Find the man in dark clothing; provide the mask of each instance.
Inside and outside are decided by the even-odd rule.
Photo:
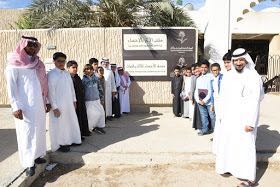
[[[192,76],[191,91],[192,99],[191,99],[193,103],[194,108],[193,115],[193,127],[195,130],[200,129],[202,129],[202,125],[201,118],[199,110],[198,105],[195,100],[194,98],[194,94],[196,87],[196,80],[201,74],[200,67],[200,63],[196,63],[194,66],[194,75]]]
[[[120,77],[117,70],[117,65],[115,64],[111,64],[111,69],[114,75],[115,82],[117,90],[117,94],[112,96],[112,113],[115,118],[120,118],[121,116],[120,106],[119,97],[118,91],[120,86]]]
[[[78,76],[77,71],[78,65],[76,61],[70,61],[67,63],[67,67],[73,81],[76,97],[77,101],[77,105],[76,110],[78,120],[80,128],[82,140],[83,138],[84,140],[83,136],[90,136],[91,133],[90,133],[88,125],[88,121],[85,103],[84,88],[80,77]]]
[[[180,75],[180,67],[178,66],[174,68],[174,74],[175,74],[172,80],[171,85],[171,92],[173,99],[173,112],[176,117],[180,117],[182,114],[182,100],[180,96],[182,90],[183,80],[183,76]]]

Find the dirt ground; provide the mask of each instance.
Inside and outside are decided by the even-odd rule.
[[[182,187],[180,186],[201,187],[222,187],[235,186],[241,182],[232,176],[221,176],[215,173],[214,165],[171,165],[167,164],[165,165],[151,165],[145,166],[123,165],[85,166],[84,167],[78,166],[73,166],[57,165],[52,171],[48,171],[42,174],[32,185],[32,187],[38,187],[42,186],[53,187],[69,186],[82,187],[91,187],[89,186],[99,187],[110,186],[108,187],[129,186],[137,186],[141,187],[156,186],[168,186],[172,187],[175,186]],[[279,166],[268,166],[264,164],[260,164],[258,167],[257,177],[259,181],[258,186],[265,187],[276,187],[280,185],[280,171]]]

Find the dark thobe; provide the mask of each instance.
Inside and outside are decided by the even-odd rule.
[[[194,108],[193,123],[193,127],[195,130],[200,129],[202,129],[202,125],[200,112],[198,106],[198,105],[194,100],[195,105],[194,103]]]
[[[119,95],[118,93],[119,87],[117,87],[117,91],[116,96],[112,96],[112,114],[115,115],[113,116],[117,118],[121,117],[120,108]],[[113,72],[115,81],[116,84],[116,79],[115,72]]]
[[[182,113],[183,102],[180,96],[180,94],[182,90],[183,80],[183,76],[179,75],[181,76],[174,76],[171,82],[171,93],[174,94],[175,97],[173,99],[173,112],[175,116],[179,117]]]
[[[191,90],[190,93],[191,91],[192,100],[194,103],[194,107],[193,122],[193,128],[196,129],[202,129],[202,125],[200,113],[198,106],[198,105],[195,100],[194,98],[194,94],[196,87],[196,81],[197,77],[196,76],[192,76],[191,86]]]
[[[79,124],[80,130],[82,136],[89,136],[90,134],[90,130],[89,132],[87,113],[85,103],[85,97],[84,88],[81,80],[79,76],[77,74],[73,77],[71,76],[73,81],[76,97],[77,102],[77,106],[76,111]]]
[[[99,80],[103,90],[104,95],[105,93],[105,78],[103,77],[99,77]],[[101,99],[101,102],[103,107],[106,113],[105,105],[106,107],[105,102],[105,95],[104,98]]]

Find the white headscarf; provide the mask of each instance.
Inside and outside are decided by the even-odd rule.
[[[108,63],[109,63],[109,59],[105,57],[103,57],[100,61],[102,65],[103,62]]]
[[[259,75],[255,69],[255,65],[252,59],[246,50],[242,48],[239,48],[235,50],[232,55],[232,62],[233,64],[233,60],[241,58],[244,58],[247,62],[246,67],[250,70],[255,71],[255,73],[258,77],[260,82],[260,99],[259,99],[260,101],[263,100],[264,96],[264,92],[263,83]]]
[[[232,64],[234,64],[233,61],[234,60],[241,58],[243,58],[247,61],[247,65],[246,66],[248,69],[256,71],[255,69],[255,65],[252,59],[248,53],[244,48],[239,48],[235,50],[232,54]]]

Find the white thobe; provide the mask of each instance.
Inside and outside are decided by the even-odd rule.
[[[183,90],[184,94],[190,98],[191,85],[192,77],[190,77],[184,76],[183,79],[184,77],[184,81]],[[190,117],[190,108],[191,106],[189,105],[192,105],[192,101],[191,103],[188,99],[188,101],[184,101],[183,104],[183,117]]]
[[[114,77],[113,72],[109,69],[104,68],[105,87],[105,102],[106,116],[112,116],[112,92],[116,92],[116,86]]]
[[[93,101],[87,101],[85,102],[87,111],[88,122],[89,130],[92,131],[95,127],[104,128],[105,126],[105,112],[103,107],[100,101],[100,99]]]
[[[262,86],[260,76],[255,71],[244,68],[244,72],[239,73],[234,69],[224,75],[220,91],[220,97],[221,125],[217,152],[216,157],[216,169],[217,173],[221,174],[229,172],[234,176],[238,178],[254,181],[256,176],[256,153],[255,142],[257,130],[260,102],[262,97]],[[254,132],[245,132],[245,127],[246,125],[254,127]]]
[[[72,80],[69,72],[65,70],[61,70],[57,68],[55,68],[48,73],[49,100],[53,110],[55,109],[59,109],[61,116],[57,118],[54,116],[54,112],[52,110],[49,114],[50,118],[50,124],[49,128],[50,132],[51,146],[52,151],[56,151],[61,145],[70,145],[74,143],[79,144],[81,143],[81,138],[79,126],[77,116],[75,111],[74,102],[76,102],[76,97],[74,88]]]
[[[13,68],[8,66],[6,70],[7,88],[10,101],[13,112],[21,109],[23,112],[23,120],[15,119],[18,149],[21,165],[25,168],[34,166],[34,160],[39,157],[46,155],[46,117],[44,104],[42,95],[40,82],[35,69]]]
[[[221,113],[220,108],[221,103],[220,105],[219,87],[219,81],[220,77],[220,76],[224,76],[221,74],[216,77],[213,77],[213,88],[214,94],[213,92],[214,102],[214,106],[216,118],[215,122],[215,126],[213,138],[213,143],[212,150],[215,155],[217,151],[218,141],[219,143],[220,127],[220,117]],[[220,83],[221,85],[222,80],[220,80],[221,81]]]
[[[130,78],[126,79],[124,75],[120,76],[120,79],[122,79],[124,85],[121,85],[119,91],[120,106],[121,110],[121,115],[124,112],[130,112],[130,108],[129,93],[129,88],[131,83]],[[123,87],[126,86],[127,88]]]

